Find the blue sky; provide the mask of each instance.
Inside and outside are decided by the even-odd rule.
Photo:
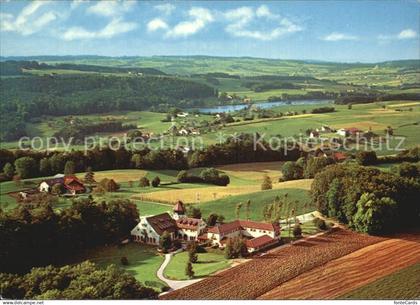
[[[367,62],[401,59],[418,59],[420,55],[419,24],[420,2],[415,0],[407,1],[213,1],[173,1],[169,2],[147,1],[13,1],[1,0],[0,30],[1,56],[38,55],[76,55],[83,54],[117,56],[187,55],[243,56],[289,59],[309,59],[330,61]]]

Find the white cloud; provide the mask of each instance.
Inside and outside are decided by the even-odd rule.
[[[137,24],[132,22],[127,22],[119,18],[113,18],[103,29],[96,31],[90,31],[85,29],[81,27],[73,27],[67,30],[62,36],[63,39],[68,41],[75,40],[91,39],[102,38],[102,39],[107,38],[111,38],[118,35],[134,30],[137,26]]]
[[[385,43],[388,42],[395,40],[404,40],[413,39],[417,37],[418,36],[417,32],[412,29],[408,28],[401,31],[400,33],[392,35],[383,35],[385,34],[378,35],[377,39]]]
[[[337,32],[333,32],[323,37],[322,40],[327,41],[348,41],[357,40],[359,39],[358,36],[342,33]]]
[[[135,3],[135,1],[130,1],[108,0],[102,0],[100,1],[99,1],[95,4],[87,8],[88,13],[106,17],[111,17],[121,15],[126,12],[130,10],[131,8]]]
[[[52,11],[45,12],[41,14],[37,14],[40,8],[50,3],[50,1],[32,1],[22,9],[22,10],[15,18],[14,15],[4,13],[0,14],[0,25],[1,31],[15,32],[26,36],[40,31],[47,25],[56,19],[57,19],[57,14]]]
[[[175,10],[175,6],[169,3],[163,3],[165,4],[160,4],[153,7],[165,15],[169,15]]]
[[[156,31],[160,29],[162,29],[164,30],[168,28],[168,26],[166,22],[159,18],[156,18],[148,22],[147,26],[147,30],[150,32]]]
[[[403,29],[397,36],[397,38],[401,40],[404,39],[412,39],[417,37],[417,32],[411,29]]]
[[[73,0],[71,3],[70,7],[72,10],[75,9],[81,5],[85,3],[88,3],[88,0]]]
[[[186,37],[195,34],[200,31],[208,24],[214,21],[214,18],[211,12],[207,9],[199,7],[192,7],[188,12],[190,20],[180,22],[171,29],[167,31],[166,36],[175,38],[178,37]]]
[[[252,7],[240,7],[236,9],[230,10],[224,13],[224,17],[229,23],[225,29],[230,34],[237,37],[244,37],[267,41],[272,40],[285,35],[303,30],[302,27],[296,24],[290,20],[277,14],[272,13],[266,5],[262,5],[257,8],[256,12]],[[273,28],[264,30],[250,29],[251,23],[255,21],[260,23],[261,19],[268,19],[275,23]]]

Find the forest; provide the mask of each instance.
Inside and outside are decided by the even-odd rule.
[[[217,97],[217,90],[207,85],[172,77],[152,76],[145,76],[127,77],[104,75],[77,75],[57,75],[4,78],[0,79],[0,89],[2,93],[2,101],[0,108],[2,115],[1,123],[3,127],[0,134],[0,141],[8,141],[17,139],[25,134],[25,122],[34,118],[44,115],[63,115],[101,113],[122,110],[146,110],[155,107],[162,109],[172,106],[183,107],[200,106],[205,98]]]

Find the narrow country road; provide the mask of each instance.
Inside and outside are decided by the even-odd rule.
[[[169,263],[173,255],[173,253],[168,253],[170,254],[165,254],[165,259],[161,266],[160,267],[157,272],[157,277],[168,285],[171,289],[172,290],[176,290],[187,286],[202,280],[201,278],[199,279],[185,280],[179,281],[181,280],[171,280],[164,277],[164,270]]]

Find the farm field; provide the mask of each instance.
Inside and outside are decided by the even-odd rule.
[[[223,129],[223,133],[227,136],[240,133],[250,133],[257,132],[268,140],[270,136],[293,137],[297,137],[300,135],[305,135],[305,131],[310,128],[319,128],[323,125],[328,125],[337,129],[347,127],[354,127],[365,131],[370,130],[379,135],[384,137],[386,127],[391,126],[394,130],[394,136],[403,137],[405,138],[401,148],[414,146],[420,144],[420,136],[416,130],[418,129],[420,108],[418,104],[408,101],[394,101],[390,102],[385,102],[353,105],[352,109],[348,109],[346,105],[333,105],[337,112],[318,114],[309,114],[277,118],[273,119],[256,119],[252,121],[228,124]],[[280,112],[285,112],[294,109],[299,112],[305,109],[308,112],[317,105],[306,105],[294,106],[281,106],[272,108],[273,111]],[[391,150],[384,146],[383,149],[377,151],[377,155],[389,154],[393,154],[397,152],[392,150],[400,142],[396,139],[391,140]],[[208,133],[203,135],[204,142],[211,144],[216,143],[217,133]],[[404,111],[396,111],[397,108]],[[399,105],[409,105],[404,107]],[[385,105],[385,109],[381,106]]]
[[[314,268],[321,266],[330,261],[344,256],[357,250],[384,240],[384,238],[370,236],[354,233],[350,231],[341,229],[334,229],[334,230],[321,236],[282,247],[263,256],[252,259],[250,261],[222,272],[213,277],[212,276],[182,289],[171,292],[161,297],[163,299],[255,299],[297,276]]]
[[[175,142],[185,146],[187,140],[190,147],[194,143],[196,147],[212,145],[220,142],[220,132],[225,138],[235,134],[257,132],[267,139],[271,136],[294,137],[305,134],[306,130],[310,128],[318,128],[325,124],[335,128],[355,127],[365,131],[370,130],[381,136],[385,136],[385,129],[390,125],[394,130],[394,136],[405,138],[402,148],[420,144],[420,137],[416,131],[419,123],[420,102],[400,100],[365,104],[354,104],[350,110],[346,105],[332,105],[337,110],[331,113],[311,114],[310,111],[315,108],[325,106],[325,104],[298,105],[282,105],[270,109],[275,113],[285,113],[289,111],[297,111],[298,115],[276,118],[260,119],[256,118],[251,121],[241,121],[218,126],[207,132],[203,132],[199,139],[193,136],[181,137],[173,137],[166,136],[160,141],[150,142],[150,146],[154,147],[162,144],[165,148],[173,146]],[[160,122],[167,114],[142,111],[132,112],[119,112],[104,114],[73,116],[94,122],[105,122],[107,118],[121,121],[125,124],[133,124],[138,126],[142,132],[150,132],[156,135],[167,131],[170,126],[171,122]],[[38,136],[44,139],[56,131],[49,126],[53,126],[64,117],[48,117],[38,122],[28,123],[31,137]],[[124,131],[117,133],[102,133],[94,135],[98,141],[99,136],[104,137],[116,136],[123,140]],[[198,122],[214,120],[214,116],[201,114],[199,118],[192,118]],[[17,142],[1,142],[1,148],[17,148]],[[377,151],[379,155],[396,153],[391,149],[386,148]],[[84,149],[83,145],[73,144],[69,147],[76,149]],[[183,125],[183,119],[178,118],[176,122],[178,127]],[[400,140],[394,139],[391,147],[395,147]],[[304,109],[307,114],[300,114]],[[62,145],[56,149],[63,149]]]
[[[181,200],[185,203],[202,203],[214,200],[221,199],[232,196],[261,192],[261,185],[253,185],[245,185],[239,186],[229,185],[225,187],[213,186],[197,189],[187,189],[163,191],[144,194],[132,198],[150,201],[154,201],[168,203],[174,203],[178,200]],[[302,179],[298,180],[273,183],[273,190],[294,189],[309,190],[313,179]]]
[[[420,234],[406,234],[377,243],[363,248],[345,256],[331,261],[324,265],[301,274],[259,297],[261,299],[329,299],[336,298],[354,289],[361,287],[373,281],[399,270],[420,262]],[[404,291],[405,287],[400,287],[400,291]],[[393,299],[397,298],[395,293]]]
[[[240,218],[246,218],[246,213],[245,202],[251,200],[249,219],[256,221],[264,221],[263,211],[265,206],[274,202],[277,195],[282,199],[285,194],[288,194],[288,200],[289,204],[283,204],[281,213],[284,219],[287,212],[291,207],[295,208],[296,215],[307,213],[316,210],[316,207],[312,205],[308,192],[302,189],[290,188],[286,189],[280,189],[261,191],[254,193],[226,197],[218,200],[202,203],[198,205],[203,215],[207,216],[212,213],[220,214],[224,216],[226,221],[232,221],[237,219],[236,212],[236,207],[238,203],[243,203],[240,213]]]
[[[72,259],[71,263],[77,263],[86,260],[92,261],[93,262],[104,268],[109,265],[113,264],[129,272],[140,282],[149,287],[159,290],[166,285],[156,277],[156,273],[163,261],[163,257],[157,254],[156,247],[133,243],[131,243],[120,247],[112,245],[100,247],[86,251],[81,255]],[[120,261],[123,256],[127,257],[129,263],[127,266],[123,266]]]
[[[338,299],[418,299],[420,296],[420,289],[419,285],[420,281],[420,263],[416,263],[416,264],[393,273],[343,295],[338,297]]]
[[[231,260],[224,258],[224,251],[212,249],[205,253],[198,253],[198,262],[193,264],[194,278],[198,278],[207,276],[216,272],[220,270],[228,268],[231,264]],[[185,267],[187,263],[188,259],[188,252],[185,251],[180,253],[175,254],[166,268],[165,267],[164,273],[165,277],[175,280],[185,280],[189,278],[185,274]]]

